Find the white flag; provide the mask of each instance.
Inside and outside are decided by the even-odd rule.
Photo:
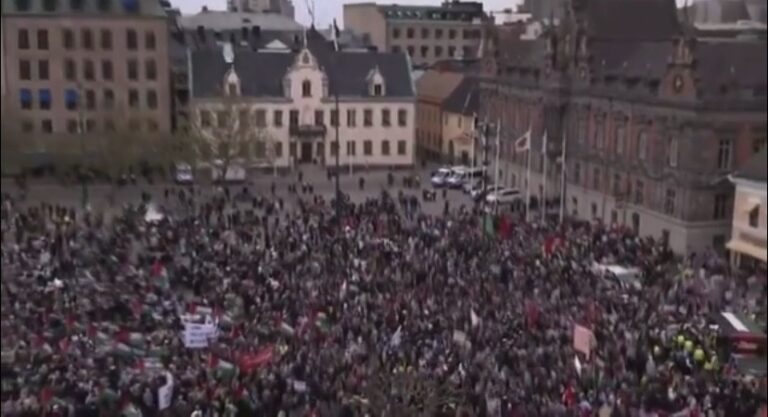
[[[173,394],[174,381],[172,373],[166,371],[166,384],[162,386],[158,389],[158,409],[161,411],[167,409],[171,405]]]
[[[531,146],[530,142],[531,134],[530,128],[526,133],[515,141],[515,150],[519,152],[526,151],[530,150]]]

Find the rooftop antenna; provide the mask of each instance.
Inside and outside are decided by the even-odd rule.
[[[315,0],[305,0],[305,4],[307,9],[307,12],[310,18],[311,27],[315,27]]]

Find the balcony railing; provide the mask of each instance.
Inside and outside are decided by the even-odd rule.
[[[306,124],[302,125],[292,125],[289,127],[289,131],[292,136],[307,137],[311,137],[322,136],[327,133],[327,127],[324,125],[319,125]]]

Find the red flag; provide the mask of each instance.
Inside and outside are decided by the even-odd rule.
[[[130,336],[130,332],[129,331],[125,329],[121,329],[113,336],[114,340],[120,343],[125,343],[129,340]]]
[[[239,366],[243,372],[250,372],[267,363],[272,359],[274,352],[274,345],[269,345],[253,353],[248,353],[240,355]]]
[[[153,277],[157,277],[161,275],[163,268],[163,266],[159,259],[153,263],[151,270],[151,274]]]
[[[60,350],[65,353],[69,352],[70,343],[70,339],[67,337],[60,339],[58,346],[59,345]]]
[[[539,311],[537,306],[535,302],[529,300],[526,303],[526,318],[528,327],[533,327],[537,324],[539,315]]]
[[[66,325],[68,329],[72,329],[70,328],[74,327],[75,321],[76,320],[74,314],[69,314],[66,319]]]
[[[48,386],[46,386],[41,390],[40,395],[40,402],[45,405],[46,405],[51,401],[53,397],[53,393],[51,388]]]
[[[210,353],[207,359],[207,365],[209,369],[215,368],[218,366],[219,360],[217,356],[216,356],[212,353]]]
[[[143,359],[141,358],[139,358],[136,363],[135,366],[136,369],[140,371],[144,371],[145,369],[145,363]]]
[[[499,224],[499,233],[501,237],[505,239],[509,237],[511,231],[511,227],[509,222],[504,214],[500,215]]]
[[[564,391],[562,395],[562,401],[564,405],[568,408],[572,407],[575,403],[576,397],[575,399],[575,394],[574,389],[569,384]]]

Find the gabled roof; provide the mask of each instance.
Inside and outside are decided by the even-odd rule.
[[[142,17],[165,17],[166,13],[159,0],[82,0],[78,3],[67,0],[58,0],[52,3],[55,7],[49,10],[43,0],[2,0],[2,16],[23,15],[50,15],[54,16],[67,15],[81,15],[85,17],[94,17],[94,15]],[[19,9],[18,5],[24,5],[27,9]],[[72,7],[78,4],[81,5],[79,9]]]
[[[677,16],[676,6],[674,0],[587,0],[586,19],[587,31],[592,39],[611,40],[655,41],[673,39],[683,32]]]
[[[734,174],[734,178],[754,181],[763,183],[768,182],[768,147],[763,147],[763,149],[755,155],[740,169]]]
[[[313,32],[307,34],[307,45],[317,61],[320,68],[328,74],[330,93],[345,96],[365,97],[369,95],[368,84],[366,78],[373,69],[378,68],[386,83],[386,97],[414,97],[409,65],[405,54],[374,52],[352,52],[346,51],[334,52],[329,43],[319,34]],[[255,97],[283,97],[283,79],[295,61],[299,51],[278,52],[245,48],[235,48],[234,68],[241,80],[241,91],[244,96]],[[223,79],[228,67],[223,58],[221,47],[212,47],[192,52],[192,74],[193,98],[217,97],[221,95]]]
[[[477,113],[479,108],[479,99],[478,80],[471,77],[465,77],[444,102],[443,109],[450,112],[466,115],[471,115]]]

